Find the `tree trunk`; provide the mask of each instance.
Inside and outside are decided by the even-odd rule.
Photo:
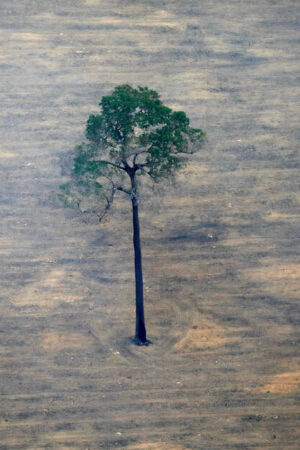
[[[135,183],[135,179],[132,180],[133,186],[133,190],[134,194],[132,197],[133,228],[133,241],[134,249],[135,271],[136,300],[136,321],[135,342],[138,344],[147,344],[145,323],[144,314],[143,289],[142,259],[141,249],[140,234],[139,219],[138,206],[138,202],[136,196]]]

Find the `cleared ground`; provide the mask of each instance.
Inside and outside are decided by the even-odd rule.
[[[299,276],[299,139],[299,33],[298,26],[299,8],[296,1],[200,0],[173,1],[69,0],[62,1],[12,0],[0,2],[1,134],[0,151],[1,173],[1,251],[0,344],[1,370],[0,449],[127,449],[131,450],[238,449],[298,449],[300,445]],[[50,205],[49,195],[62,181],[57,156],[82,140],[87,115],[96,111],[100,98],[122,83],[146,85],[160,92],[166,105],[186,111],[194,125],[207,131],[207,143],[180,176],[177,186],[165,186],[163,199],[154,201],[146,191],[142,219],[147,325],[153,345],[147,348],[134,347],[128,342],[134,328],[133,264],[130,205],[119,200],[112,216],[103,224],[84,223],[71,212]]]

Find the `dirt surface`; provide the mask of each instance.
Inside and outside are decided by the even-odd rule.
[[[1,52],[1,135],[0,152],[1,174],[1,251],[0,344],[1,368],[0,449],[173,449],[298,449],[300,445],[299,400],[299,267],[299,156],[297,142],[299,135],[299,36],[297,29],[299,6],[295,0],[162,1],[106,0],[11,0],[0,2]],[[129,343],[134,327],[133,263],[130,206],[120,197],[113,214],[104,224],[85,223],[73,213],[49,203],[49,194],[63,181],[58,164],[58,154],[81,142],[88,114],[96,112],[100,98],[121,83],[146,85],[160,92],[166,105],[186,111],[194,125],[207,131],[207,143],[180,176],[177,186],[165,186],[162,200],[153,200],[146,190],[141,214],[148,335],[154,344],[144,349]]]

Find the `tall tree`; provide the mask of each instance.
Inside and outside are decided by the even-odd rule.
[[[147,340],[144,313],[142,259],[140,235],[139,212],[139,187],[144,176],[156,183],[165,178],[171,176],[185,164],[187,155],[198,150],[205,133],[200,129],[190,127],[190,122],[185,113],[181,111],[173,111],[162,103],[157,92],[146,87],[134,88],[128,85],[120,85],[114,89],[111,95],[104,96],[99,104],[101,108],[100,114],[89,116],[86,127],[86,141],[75,148],[72,156],[68,182],[61,186],[59,197],[68,206],[75,206],[83,212],[96,214],[100,222],[108,211],[117,192],[123,193],[131,199],[132,210],[136,300],[136,317],[135,344],[146,345],[150,342]]]

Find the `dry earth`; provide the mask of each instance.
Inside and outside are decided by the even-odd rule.
[[[300,448],[299,398],[299,271],[299,156],[297,142],[299,135],[299,29],[299,4],[294,0],[185,0],[63,0],[4,0],[0,2],[1,58],[1,225],[0,244],[1,260],[0,335],[1,372],[0,449],[133,449],[138,450],[215,449],[296,449]],[[62,182],[57,156],[81,141],[87,114],[97,111],[97,103],[118,84],[125,82],[157,89],[168,106],[186,111],[194,124],[207,131],[207,143],[179,178],[177,186],[165,186],[163,200],[156,201],[145,191],[142,227],[148,332],[154,344],[147,348],[134,347],[129,342],[134,326],[130,207],[120,199],[112,216],[102,225],[82,222],[75,214],[50,204],[48,195]]]

